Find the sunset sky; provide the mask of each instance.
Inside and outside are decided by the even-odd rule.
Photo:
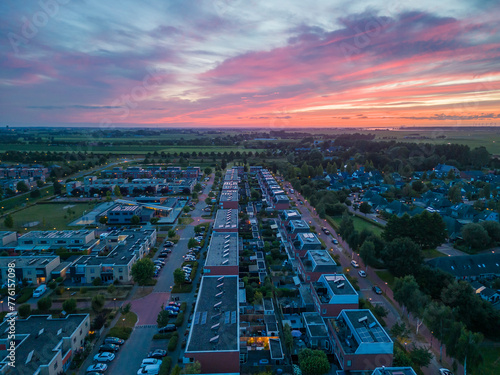
[[[69,125],[117,126],[128,125],[184,127],[253,126],[272,128],[296,127],[362,127],[424,125],[454,126],[500,124],[500,3],[496,0],[343,1],[335,0],[314,1],[200,0],[3,0],[0,4],[0,125],[24,126]]]

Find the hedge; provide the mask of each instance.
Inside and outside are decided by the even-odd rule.
[[[109,332],[106,337],[117,337],[121,339],[127,340],[130,336],[132,332],[132,328],[128,327],[122,327],[116,326],[112,328],[111,328]]]
[[[178,334],[176,331],[172,336],[170,340],[169,341],[167,349],[171,352],[175,350],[177,346],[178,342]]]
[[[170,357],[165,357],[162,359],[162,363],[160,367],[159,374],[160,375],[168,375],[170,372],[171,367],[172,363],[172,358]]]
[[[175,324],[176,328],[177,327],[183,326],[182,325],[184,321],[184,312],[180,312],[182,313],[179,313],[176,319],[174,324]]]

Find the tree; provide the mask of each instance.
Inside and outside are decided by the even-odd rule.
[[[204,170],[204,174],[208,176],[211,175],[212,171],[213,170],[209,167],[206,167]]]
[[[500,223],[495,221],[485,221],[480,223],[480,224],[487,232],[490,239],[496,242],[500,242]]]
[[[110,284],[107,289],[108,294],[113,295],[115,294],[116,290],[116,289],[115,285],[111,284]]]
[[[168,324],[169,320],[169,313],[163,308],[162,308],[157,317],[157,324],[159,328],[164,327]]]
[[[292,350],[293,346],[293,337],[291,332],[291,328],[289,324],[287,322],[284,326],[284,330],[283,334],[284,338],[284,344],[286,349],[290,351]]]
[[[111,202],[112,200],[112,194],[110,190],[109,189],[106,193],[106,200],[107,202]]]
[[[150,219],[150,223],[153,225],[155,225],[159,222],[159,218],[157,217],[153,217]]]
[[[203,189],[200,183],[196,183],[194,187],[194,191],[197,192],[199,192],[203,190]]]
[[[27,318],[31,313],[31,306],[28,304],[22,304],[18,309],[19,315],[23,318]]]
[[[304,349],[299,352],[299,366],[302,371],[304,375],[321,375],[329,372],[330,368],[330,364],[326,355],[323,351],[319,350]]]
[[[25,193],[29,191],[29,188],[24,181],[19,181],[16,186],[16,188],[19,192],[24,193]]]
[[[408,275],[403,278],[397,278],[394,285],[393,290],[395,300],[402,305],[406,307],[408,313],[415,313],[416,316],[422,316],[424,308],[428,301],[428,296],[421,292],[418,284],[415,279],[412,275]]]
[[[462,200],[462,193],[461,191],[462,187],[460,183],[455,183],[448,191],[448,197],[453,204],[456,204],[461,202]]]
[[[414,216],[410,221],[411,225],[413,229],[411,238],[424,249],[433,249],[442,244],[447,239],[447,230],[446,225],[439,213],[431,213],[425,210],[421,214]]]
[[[188,363],[181,372],[181,374],[200,374],[201,372],[201,363],[198,361],[196,361],[192,363]]]
[[[62,307],[65,312],[69,314],[72,314],[76,312],[77,310],[77,303],[75,299],[74,298],[70,298],[63,302]]]
[[[176,269],[175,269],[173,274],[174,278],[174,281],[175,285],[179,286],[183,284],[185,279],[185,276],[182,270],[183,269],[178,268]]]
[[[468,367],[469,370],[477,370],[478,367],[483,361],[480,345],[483,341],[483,337],[480,333],[476,333],[465,330],[467,329],[462,329],[457,345],[457,350],[454,356],[458,358],[460,362],[464,364],[464,375]]]
[[[392,328],[391,326],[390,332],[391,336],[398,339],[405,339],[409,337],[410,337],[411,332],[406,326],[404,322],[399,322],[401,323],[395,323]]]
[[[347,238],[354,230],[354,223],[352,217],[347,213],[343,213],[341,222],[339,226],[339,233],[343,238]]]
[[[131,224],[134,225],[139,225],[141,221],[141,220],[137,215],[133,215],[130,220]]]
[[[94,296],[91,301],[91,306],[92,310],[96,313],[99,313],[103,309],[105,302],[105,298],[103,294],[98,294]]]
[[[367,202],[363,202],[359,205],[359,209],[360,211],[361,212],[366,215],[366,214],[370,213],[372,208],[370,204]]]
[[[205,198],[204,202],[206,203],[204,204],[210,205],[212,201],[210,197],[206,197],[208,198]]]
[[[14,224],[13,218],[12,215],[8,214],[4,220],[4,226],[8,228],[13,228]]]
[[[413,366],[413,364],[411,360],[405,351],[404,351],[398,347],[395,347],[394,349],[393,366],[402,367],[409,367]]]
[[[491,240],[486,229],[482,225],[475,223],[469,223],[464,226],[461,231],[463,239],[467,245],[471,248],[475,250],[480,250],[485,248],[489,244]]]
[[[135,282],[136,282],[140,285],[144,285],[148,283],[154,276],[155,270],[155,266],[152,260],[148,258],[143,258],[135,263],[132,267],[131,273],[133,277]]]
[[[105,216],[101,216],[99,219],[99,223],[104,225],[107,224],[108,220],[109,219]]]
[[[53,186],[55,196],[56,195],[60,195],[62,191],[62,186],[58,181],[54,181]]]
[[[188,248],[192,248],[198,245],[198,243],[194,238],[190,238],[188,242]]]
[[[189,213],[190,211],[190,207],[188,206],[184,206],[183,208],[183,212],[185,213]]]
[[[117,197],[122,197],[122,194],[119,186],[117,185],[115,185],[113,189],[113,195],[115,195]]]
[[[175,237],[176,233],[176,231],[172,229],[171,228],[168,232],[168,237],[171,238]]]
[[[423,347],[416,347],[414,344],[409,354],[409,356],[411,360],[416,367],[427,367],[430,363],[433,357],[433,354],[427,348]]]
[[[52,300],[48,297],[44,297],[37,301],[37,306],[39,310],[44,311],[44,312],[49,310],[52,305]]]
[[[41,193],[39,189],[35,189],[30,192],[30,197],[33,198],[39,198],[41,195]]]
[[[411,274],[417,271],[422,263],[423,259],[419,246],[414,243],[411,239],[405,237],[403,238],[398,238],[387,244],[384,249],[382,254],[382,258],[387,268],[394,276],[399,277]]]

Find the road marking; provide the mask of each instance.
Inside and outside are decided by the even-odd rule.
[[[133,328],[155,328],[158,326],[155,324],[150,324],[148,325],[138,325]]]

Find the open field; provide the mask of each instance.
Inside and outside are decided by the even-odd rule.
[[[22,205],[23,204],[31,204],[36,202],[48,196],[53,196],[53,186],[46,186],[39,189],[41,194],[40,198],[34,198],[30,197],[30,193],[23,194],[9,198],[7,198],[1,201],[1,209],[0,213],[2,214]]]
[[[360,232],[364,229],[370,230],[371,231],[375,234],[380,236],[383,230],[383,229],[377,226],[355,216],[350,216],[352,217],[355,229],[356,230]],[[336,216],[338,217],[331,217],[332,220],[339,226],[342,219],[340,216]]]
[[[31,230],[67,229],[75,229],[75,227],[69,227],[66,225],[83,214],[84,210],[89,211],[95,206],[95,203],[85,203],[70,205],[53,203],[48,204],[37,204],[12,214],[14,221],[14,228],[10,229],[5,227],[3,221],[0,222],[0,230],[16,230],[22,233],[26,231],[26,226],[28,223],[32,223]],[[70,211],[68,214],[68,208]]]

